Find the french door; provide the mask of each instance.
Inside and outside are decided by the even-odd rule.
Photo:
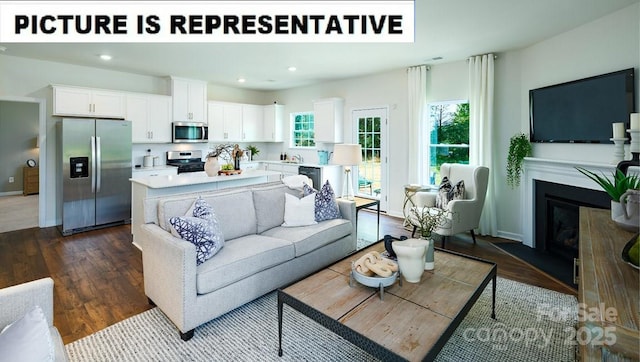
[[[380,208],[382,212],[387,210],[388,179],[387,158],[388,108],[382,106],[381,108],[362,109],[352,110],[352,123],[355,128],[355,142],[358,142],[362,148],[362,162],[357,168],[357,178],[354,176],[354,189],[357,195],[365,197],[376,198],[380,199]]]

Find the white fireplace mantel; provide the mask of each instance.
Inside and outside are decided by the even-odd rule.
[[[582,167],[597,174],[604,173],[605,176],[610,177],[616,168],[615,164],[592,163],[581,161],[569,161],[534,158],[526,157],[524,163],[524,172],[522,177],[523,191],[522,199],[523,201],[523,231],[522,240],[523,244],[531,247],[535,247],[534,231],[534,203],[535,194],[534,185],[536,180],[544,181],[601,191],[603,191],[601,187],[595,182],[578,171],[575,167]]]

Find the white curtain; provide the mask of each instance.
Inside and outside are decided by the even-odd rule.
[[[469,58],[469,79],[470,135],[470,164],[481,165],[489,168],[489,180],[486,198],[478,230],[480,235],[486,235],[497,236],[497,227],[495,201],[495,183],[497,171],[494,166],[498,164],[494,162],[492,146],[495,142],[493,134],[494,123],[493,114],[494,92],[494,54],[487,54]]]
[[[408,140],[408,183],[422,183],[423,172],[424,174],[422,159],[429,160],[429,154],[423,154],[425,148],[421,138],[424,120],[426,116],[426,89],[427,67],[424,65],[407,68],[408,80],[408,115],[409,119]],[[428,152],[428,147],[425,151]]]

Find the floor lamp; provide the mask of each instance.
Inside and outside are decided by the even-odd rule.
[[[354,192],[351,171],[351,167],[359,165],[362,161],[361,146],[360,144],[334,144],[333,158],[334,164],[340,165],[344,166],[345,177],[342,192],[342,197],[350,200],[354,200]]]

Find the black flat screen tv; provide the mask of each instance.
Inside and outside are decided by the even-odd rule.
[[[598,143],[611,144],[612,132],[612,123],[619,122],[625,122],[625,130],[629,128],[629,114],[635,112],[635,89],[634,68],[628,69],[564,83],[531,90],[529,92],[530,142],[574,143]]]

